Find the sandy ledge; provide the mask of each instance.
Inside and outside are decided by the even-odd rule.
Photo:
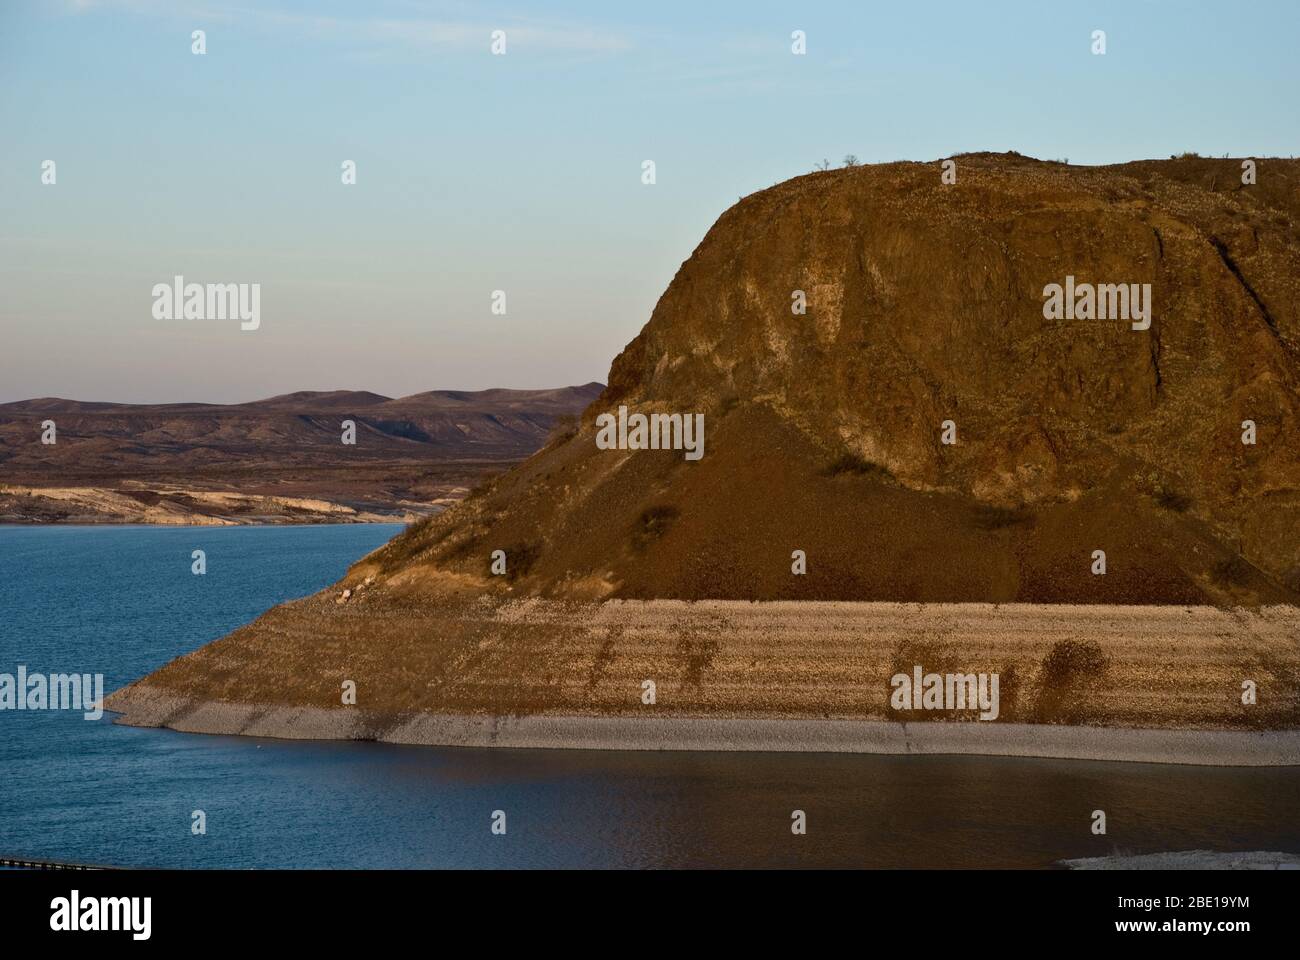
[[[34,487],[0,483],[0,523],[44,526],[84,524],[113,525],[202,526],[263,526],[332,523],[409,523],[441,509],[454,500],[419,503],[403,500],[381,508],[359,509],[339,501],[316,497],[246,494],[235,490],[213,490],[156,483],[148,488],[137,482],[119,489],[110,487]]]
[[[121,724],[142,727],[164,727],[183,732],[310,740],[372,740],[391,743],[445,746],[628,750],[738,751],[1005,756],[1223,766],[1300,766],[1300,730],[1249,732],[1213,730],[1138,729],[990,722],[911,723],[837,719],[661,716],[657,717],[549,715],[485,716],[424,713],[378,714],[353,708],[294,707],[195,700],[137,683],[115,692],[105,702]]]

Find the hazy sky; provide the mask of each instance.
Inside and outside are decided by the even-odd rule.
[[[605,379],[610,360],[646,322],[658,296],[718,215],[739,197],[853,152],[865,162],[938,159],[959,151],[992,149],[1093,165],[1184,152],[1257,156],[1300,154],[1299,2],[855,2],[452,3],[430,2],[0,2],[0,402],[42,395],[123,401],[244,400],[300,389],[368,389],[395,396],[434,388],[543,387]],[[236,321],[153,319],[151,288],[178,273],[189,281],[261,283],[261,329],[245,333]],[[1091,55],[1092,30],[1107,31],[1107,55]],[[340,183],[342,161],[357,161],[357,185]],[[790,33],[806,31],[807,55],[792,55]],[[206,30],[206,56],[191,53],[192,30]],[[41,163],[57,162],[57,184],[41,185]],[[506,291],[507,315],[490,313],[494,289]],[[490,34],[504,29],[507,54],[492,56]],[[655,160],[657,184],[641,184],[641,162]]]

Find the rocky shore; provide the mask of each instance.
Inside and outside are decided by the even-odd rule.
[[[183,732],[291,739],[371,740],[389,743],[470,747],[632,750],[808,752],[883,754],[1005,756],[1229,766],[1300,766],[1300,731],[1148,730],[1058,726],[1039,724],[917,723],[851,720],[748,717],[512,716],[449,715],[429,713],[385,714],[355,709],[228,703],[190,699],[139,683],[115,693],[106,701],[109,709],[121,714],[117,722],[140,727],[165,727]]]

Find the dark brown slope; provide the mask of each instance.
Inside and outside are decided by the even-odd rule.
[[[812,174],[748,197],[724,214],[678,273],[644,329],[613,363],[609,386],[575,432],[499,480],[487,494],[405,534],[373,559],[382,579],[403,590],[442,589],[581,597],[780,598],[1224,604],[1296,601],[1300,582],[1300,162],[1263,159],[1257,187],[1240,185],[1240,161],[1191,159],[1081,169],[1008,154],[958,157],[959,184],[945,188],[935,164],[902,163]],[[690,464],[677,452],[596,450],[594,417],[621,404],[642,411],[706,413],[706,456]],[[1081,282],[1152,283],[1155,319],[1147,332],[1120,321],[1043,319],[1043,287],[1069,274]],[[493,548],[514,557],[508,577],[487,576]],[[790,576],[790,554],[797,548],[808,554],[808,576]],[[1089,569],[1093,549],[1107,551],[1108,574],[1097,578]],[[939,444],[940,423],[957,422],[958,445]],[[1244,419],[1258,423],[1258,445],[1239,442]],[[807,292],[808,315],[791,314],[791,291]]]

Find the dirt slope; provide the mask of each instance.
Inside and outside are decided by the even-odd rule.
[[[586,411],[580,431],[503,477],[489,493],[397,540],[364,570],[412,587],[453,573],[469,589],[552,596],[1248,604],[1297,601],[1300,565],[1300,161],[1260,160],[1258,185],[1240,184],[1240,161],[1193,158],[1086,169],[1009,155],[959,156],[957,185],[941,184],[938,164],[900,163],[811,174],[750,196],[725,213],[678,272],[643,331],[613,362],[607,389]],[[689,463],[679,451],[597,450],[595,417],[621,405],[633,411],[705,413],[705,455]],[[1043,289],[1070,275],[1080,283],[1151,283],[1152,323],[1139,331],[1127,320],[1045,320]],[[494,548],[513,556],[506,578],[487,575]],[[791,576],[791,553],[807,553],[808,575]],[[1090,572],[1095,549],[1107,552],[1107,575]],[[956,423],[956,445],[939,442],[945,419]],[[1257,444],[1240,442],[1247,418],[1257,423]],[[791,311],[796,289],[807,295],[806,315]]]

